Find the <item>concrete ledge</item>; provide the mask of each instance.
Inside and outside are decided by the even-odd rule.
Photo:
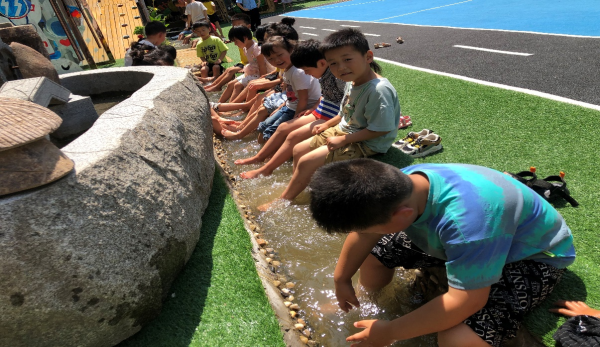
[[[186,69],[167,67],[146,67],[97,70],[61,76],[63,81],[75,94],[96,93],[139,87],[131,97],[108,111],[84,134],[62,149],[75,163],[75,172],[48,186],[0,199],[0,296],[3,302],[0,306],[0,346],[112,346],[134,334],[159,314],[172,282],[189,258],[200,236],[201,218],[209,199],[214,171],[210,114],[206,97]]]

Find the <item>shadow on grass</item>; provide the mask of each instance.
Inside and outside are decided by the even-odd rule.
[[[371,158],[391,165],[401,169],[410,165],[414,162],[414,158],[407,155],[395,147],[391,147],[386,154],[381,154],[375,155]]]
[[[221,221],[221,217],[228,190],[220,174],[215,171],[212,190],[208,205],[202,218],[202,226],[200,234],[200,239],[190,259],[171,287],[170,292],[176,294],[176,299],[170,298],[165,302],[161,314],[157,318],[144,327],[135,335],[116,346],[121,347],[164,346],[176,347],[189,346],[196,329],[200,322],[209,288],[213,266],[212,252],[215,238]]]
[[[588,292],[582,279],[574,272],[567,269],[563,275],[561,280],[552,293],[542,304],[526,317],[525,322],[525,326],[536,336],[545,336],[551,332],[555,331],[558,325],[563,323],[566,319],[560,315],[548,312],[549,308],[553,307],[553,303],[559,300],[565,300],[586,301]],[[552,341],[543,341],[547,343]]]

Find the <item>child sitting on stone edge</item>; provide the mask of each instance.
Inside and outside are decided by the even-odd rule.
[[[316,172],[310,184],[311,199],[310,210],[318,225],[328,232],[348,233],[334,273],[335,292],[340,308],[346,312],[354,306],[359,307],[351,279],[360,267],[359,281],[366,290],[378,290],[392,281],[395,266],[410,269],[445,265],[449,287],[448,292],[437,297],[414,311],[391,321],[365,320],[353,323],[355,327],[365,329],[351,336],[346,340],[370,346],[386,346],[394,342],[437,332],[439,346],[501,346],[506,340],[514,337],[525,315],[542,302],[553,290],[568,265],[575,261],[575,253],[571,232],[561,215],[545,200],[531,189],[507,175],[485,167],[463,164],[418,164],[401,169],[370,159],[361,159],[327,165]]]
[[[291,180],[278,200],[291,201],[306,188],[314,172],[320,167],[329,162],[367,157],[380,153],[386,153],[396,138],[400,114],[400,107],[396,91],[390,82],[378,74],[381,70],[373,58],[373,52],[369,50],[369,44],[364,35],[356,29],[349,28],[340,30],[329,35],[324,39],[321,49],[331,71],[335,77],[347,82],[344,99],[342,101],[339,115],[313,128],[312,132],[315,136],[297,144],[293,149],[294,169]],[[263,212],[270,208],[272,202],[257,207]]]

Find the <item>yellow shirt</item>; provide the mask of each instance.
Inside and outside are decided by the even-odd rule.
[[[248,64],[248,60],[243,50],[243,49],[238,47],[241,62],[243,65],[247,65]]]
[[[202,1],[202,2],[207,9],[207,15],[212,15],[216,12],[214,7],[212,1]]]

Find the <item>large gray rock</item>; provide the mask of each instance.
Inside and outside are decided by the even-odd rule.
[[[82,86],[92,93],[101,93],[129,86],[129,92],[142,87],[128,99],[104,113],[86,133],[62,149],[75,163],[75,172],[46,187],[0,199],[0,346],[112,346],[140,330],[141,326],[157,316],[175,278],[189,258],[199,238],[202,214],[207,205],[214,171],[211,120],[206,97],[185,69],[169,67],[139,67],[98,70],[62,76],[62,82],[78,94],[86,94],[77,85]],[[121,84],[121,79],[131,79]]]
[[[17,42],[32,48],[34,49],[49,59],[49,54],[40,36],[33,25],[29,24],[28,25],[10,26],[0,26],[0,37],[6,44],[10,44],[13,42]]]
[[[17,79],[22,78],[14,53],[9,45],[3,42],[0,37],[0,86],[4,84],[5,82]]]

